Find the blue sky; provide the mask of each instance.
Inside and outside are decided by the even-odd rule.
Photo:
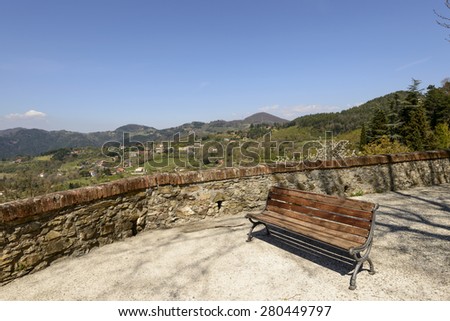
[[[391,92],[407,88],[413,78],[422,80],[423,87],[433,84],[439,86],[443,79],[450,76],[450,43],[445,39],[450,31],[437,25],[433,9],[450,17],[443,0],[383,0],[377,1],[343,0],[100,0],[48,1],[0,0],[0,129],[18,127],[39,128],[51,130],[62,129],[85,132],[111,130],[128,123],[143,124],[161,129],[196,120],[203,121],[240,119],[262,110],[289,119],[307,114],[346,109]]]

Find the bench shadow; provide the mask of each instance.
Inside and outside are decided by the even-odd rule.
[[[266,242],[283,250],[321,266],[343,275],[351,275],[354,269],[356,262],[346,251],[312,239],[275,227],[270,226],[270,235],[267,235],[265,228],[253,232],[253,238]],[[368,271],[368,268],[364,267],[359,271]]]
[[[437,201],[427,198],[400,192],[401,191],[395,191],[394,193],[408,199],[412,199],[410,198],[417,200],[421,202],[427,203],[433,206],[434,206],[444,212],[450,212],[450,206],[442,202]],[[444,192],[450,192],[450,190],[446,191]]]

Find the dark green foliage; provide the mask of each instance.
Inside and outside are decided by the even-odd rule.
[[[66,148],[62,148],[54,152],[54,153],[51,158],[53,160],[62,161],[66,158],[71,155],[71,150]]]
[[[404,143],[413,150],[419,151],[428,148],[432,144],[432,140],[431,133],[428,120],[426,114],[424,107],[420,105],[414,108],[410,109],[408,122],[406,122],[402,128]]]
[[[391,103],[388,111],[386,115],[387,121],[387,130],[386,134],[390,139],[392,141],[396,140],[400,140],[401,137],[400,132],[400,126],[401,128],[402,123],[399,117],[400,101],[400,96],[396,93],[393,98],[394,98]]]
[[[363,124],[361,129],[360,140],[360,149],[361,149],[368,143],[367,138],[367,133],[365,124]]]
[[[263,137],[263,136],[271,131],[271,126],[268,124],[251,124],[251,125],[248,132],[248,137],[252,139],[257,139]]]
[[[394,92],[388,108],[382,107],[376,109],[367,129],[364,123],[361,127],[361,132],[360,147],[362,148],[367,144],[379,141],[381,137],[387,137],[391,143],[398,142],[406,146],[411,150],[421,150],[437,148],[444,148],[447,144],[447,129],[450,122],[450,83],[446,80],[441,88],[437,88],[434,86],[429,86],[426,94],[424,95],[419,87],[421,82],[412,78],[412,84],[408,87],[409,91],[400,95]],[[440,126],[438,131],[437,129],[438,124]]]
[[[448,90],[450,86],[450,82],[446,82],[442,88],[437,88],[434,86],[429,86],[428,91],[425,96],[424,102],[424,106],[427,112],[427,114],[430,120],[431,127],[434,129],[438,123],[445,123],[450,124],[450,91]]]
[[[412,80],[412,84],[409,86],[408,87],[408,93],[406,99],[410,104],[415,106],[419,104],[419,100],[421,96],[421,91],[422,91],[419,87],[421,83],[421,81],[413,78]]]
[[[367,137],[367,142],[369,143],[387,135],[388,131],[387,122],[387,118],[385,113],[381,108],[377,108],[371,121]]]
[[[433,147],[434,143],[434,138],[431,131],[430,125],[423,102],[423,96],[420,89],[419,90],[420,81],[412,78],[412,84],[408,87],[409,91],[404,102],[401,105],[399,115],[400,124],[399,129],[400,139],[402,143],[414,150],[422,150]]]
[[[81,187],[81,184],[78,183],[74,183],[70,182],[68,186],[68,189],[73,189]]]

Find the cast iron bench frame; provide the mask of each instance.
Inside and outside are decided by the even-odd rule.
[[[255,227],[261,224],[265,226],[267,234],[270,235],[269,226],[275,227],[346,251],[355,259],[356,264],[351,277],[349,289],[352,290],[356,289],[356,276],[366,260],[370,266],[369,274],[375,274],[374,266],[369,256],[371,250],[375,225],[375,213],[379,204],[356,200],[279,187],[270,187],[265,209],[262,213],[248,214],[244,217],[249,219],[252,225],[248,234],[247,242],[251,241],[253,237],[252,233]]]

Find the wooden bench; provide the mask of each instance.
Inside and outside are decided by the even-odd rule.
[[[290,232],[346,251],[355,259],[356,265],[351,277],[349,290],[356,290],[356,280],[357,274],[366,260],[370,266],[369,274],[375,273],[373,264],[369,257],[372,244],[375,222],[375,212],[379,205],[368,202],[319,194],[297,190],[278,187],[272,187],[269,192],[266,206],[263,212],[258,214],[247,214],[246,216],[252,224],[247,241],[251,241],[253,230],[256,226],[262,224],[266,227],[266,231],[270,236],[269,225]]]

